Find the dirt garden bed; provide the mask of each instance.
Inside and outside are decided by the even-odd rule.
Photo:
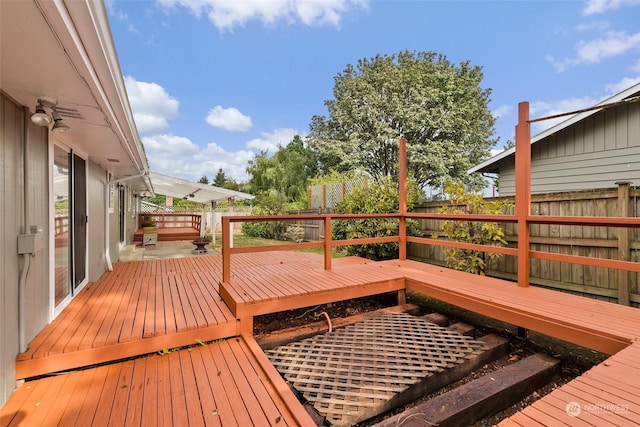
[[[357,425],[361,427],[372,425],[391,415],[396,414],[464,384],[523,359],[537,352],[543,352],[561,361],[561,373],[545,386],[532,393],[514,405],[494,415],[476,422],[475,426],[490,426],[526,407],[538,399],[570,381],[607,357],[606,355],[532,332],[524,339],[518,336],[518,330],[516,326],[497,321],[417,294],[408,293],[408,301],[419,306],[423,314],[440,313],[448,318],[449,324],[463,322],[476,328],[476,336],[491,333],[507,338],[510,344],[509,355],[475,370],[464,378],[408,404],[385,414]],[[260,316],[254,319],[254,333],[258,339],[271,333],[289,328],[300,327],[326,320],[326,315],[331,319],[340,319],[365,313],[384,308],[395,306],[397,301],[395,293],[390,293],[301,309]]]

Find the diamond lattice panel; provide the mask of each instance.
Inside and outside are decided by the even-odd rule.
[[[267,355],[278,370],[332,425],[347,426],[368,418],[376,413],[375,407],[380,406],[402,391],[425,378],[475,356],[481,351],[483,343],[407,314],[398,313],[382,315],[341,329],[270,350]]]

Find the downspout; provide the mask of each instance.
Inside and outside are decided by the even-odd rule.
[[[27,216],[30,208],[29,203],[29,194],[28,190],[29,176],[28,147],[30,119],[30,113],[28,107],[23,107],[23,142],[22,146],[23,182],[23,211],[21,229],[22,233],[27,233]],[[19,352],[22,353],[26,351],[26,282],[30,267],[30,259],[33,254],[21,254],[24,262],[19,277],[18,297],[19,301],[18,314],[19,348]]]

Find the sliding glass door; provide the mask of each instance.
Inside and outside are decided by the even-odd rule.
[[[54,146],[54,168],[53,172],[54,192],[55,252],[55,304],[56,308],[70,299],[87,280],[87,228],[86,161],[77,155],[58,146]]]

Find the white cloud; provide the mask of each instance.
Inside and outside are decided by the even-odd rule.
[[[207,123],[212,126],[222,128],[229,131],[246,131],[252,127],[252,121],[250,117],[243,114],[236,108],[224,108],[219,105],[209,111],[208,115],[206,118]]]
[[[607,84],[605,87],[605,89],[609,95],[614,95],[623,91],[627,89],[636,84],[640,83],[640,75],[633,77],[626,77],[620,80],[619,82]]]
[[[632,64],[630,68],[632,72],[640,73],[640,59],[639,59],[633,64]]]
[[[248,179],[246,168],[248,161],[254,158],[255,153],[249,150],[241,150],[234,152],[225,151],[222,147],[214,143],[210,143],[203,149],[187,138],[169,134],[157,134],[150,136],[143,137],[142,141],[145,147],[151,170],[158,173],[165,174],[195,181],[199,180],[204,174],[212,180],[220,168],[229,176],[242,183]]]
[[[590,107],[598,103],[600,100],[586,96],[579,98],[573,98],[549,102],[539,101],[530,103],[530,116],[532,119],[537,118],[547,117],[574,111]],[[532,133],[536,134],[557,124],[569,118],[571,116],[564,116],[559,118],[546,120],[532,124]]]
[[[640,0],[588,0],[583,11],[583,15],[591,15],[604,13],[611,10],[616,10],[622,7],[624,7],[640,5]]]
[[[300,133],[293,129],[289,128],[285,128],[283,129],[277,129],[272,133],[262,132],[262,137],[251,140],[247,143],[247,147],[256,149],[262,151],[267,151],[271,154],[274,154],[277,150],[279,146],[285,147],[290,143],[294,136]]]
[[[493,118],[494,116],[496,119],[503,118],[511,114],[513,107],[510,105],[501,105],[492,111]]]
[[[179,105],[179,101],[169,95],[164,88],[157,84],[139,81],[130,76],[126,76],[125,83],[129,100],[135,120],[138,131],[142,134],[159,131],[169,127],[168,120],[176,117]]]
[[[576,57],[562,60],[557,60],[550,55],[546,58],[558,72],[564,72],[569,68],[581,64],[599,63],[603,59],[620,55],[634,49],[640,48],[640,32],[630,35],[624,32],[616,31],[610,31],[603,37],[586,42],[580,41],[576,49]]]
[[[576,27],[576,31],[605,31],[611,27],[611,23],[606,21],[593,21],[591,22],[578,24]]]
[[[369,0],[243,0],[239,1],[229,0],[157,0],[160,5],[167,7],[183,6],[196,16],[206,15],[220,32],[232,31],[234,27],[243,26],[250,20],[258,20],[267,25],[273,25],[278,21],[283,21],[288,23],[301,22],[306,25],[326,25],[339,26],[342,15],[348,11],[352,5],[366,7]]]

